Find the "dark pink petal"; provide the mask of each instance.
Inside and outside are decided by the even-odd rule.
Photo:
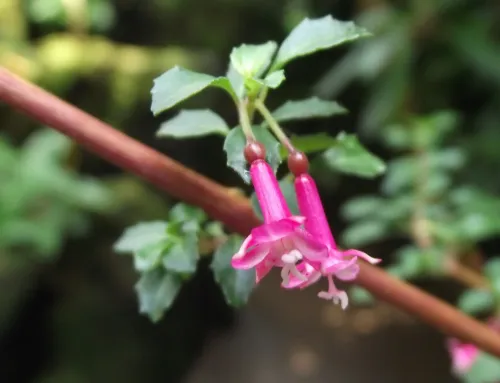
[[[357,263],[357,258],[355,257],[349,260],[342,260],[338,258],[331,257],[323,262],[322,269],[323,274],[330,275],[334,275],[341,280],[348,281],[352,280],[356,278],[359,271],[359,266]]]
[[[344,256],[348,256],[359,257],[372,264],[377,264],[382,261],[380,260],[382,259],[374,258],[363,252],[358,250],[353,249],[349,249],[342,252],[340,253]]]
[[[472,366],[476,360],[479,353],[478,349],[475,345],[469,344],[465,344],[455,339],[451,339],[448,343],[448,347],[451,354],[453,369],[456,373],[462,374],[466,373]]]
[[[269,261],[267,259],[257,265],[255,269],[256,269],[256,283],[258,283],[270,272],[274,265],[273,262]]]

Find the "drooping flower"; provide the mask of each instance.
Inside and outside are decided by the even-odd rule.
[[[473,365],[476,359],[479,354],[479,349],[473,344],[469,344],[463,343],[457,339],[448,339],[447,345],[452,361],[452,371],[459,376],[464,374],[468,372]]]
[[[303,227],[305,218],[301,216],[292,216],[281,191],[273,171],[268,163],[261,159],[250,162],[250,175],[262,213],[265,223],[253,229],[250,235],[246,238],[238,252],[232,257],[232,267],[239,269],[249,269],[255,267],[257,283],[275,266],[282,268],[281,275],[285,284],[289,284],[291,277],[304,282],[308,279],[298,271],[296,263],[305,260],[314,264],[320,264],[327,257],[327,249],[322,243],[314,239]]]
[[[308,286],[319,280],[322,275],[328,277],[328,290],[320,292],[318,296],[324,299],[331,300],[335,303],[340,303],[343,309],[348,306],[348,298],[346,292],[336,288],[333,279],[334,276],[341,280],[348,281],[354,280],[357,276],[359,271],[358,258],[363,259],[370,263],[375,264],[381,261],[371,257],[363,252],[353,249],[343,251],[338,248],[331,232],[315,182],[308,173],[303,173],[296,176],[295,183],[295,187],[300,213],[306,217],[305,224],[305,229],[317,240],[326,246],[328,250],[328,256],[319,262],[306,260],[300,263],[297,268],[301,274],[307,277],[306,281],[291,277],[288,284],[282,284],[286,288],[292,288],[296,287],[303,288]]]

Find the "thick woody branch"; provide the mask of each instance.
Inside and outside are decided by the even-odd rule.
[[[244,235],[260,222],[253,213],[248,200],[231,192],[226,188],[183,166],[177,162],[132,139],[104,123],[34,85],[27,82],[0,68],[0,100],[30,117],[71,137],[78,143],[114,164],[147,180],[171,195],[204,209],[213,219],[220,220],[231,229]],[[486,351],[500,357],[500,335],[481,323],[463,314],[450,305],[408,284],[390,276],[382,270],[367,264],[363,264],[357,282],[376,296],[418,317],[447,334],[475,344]]]

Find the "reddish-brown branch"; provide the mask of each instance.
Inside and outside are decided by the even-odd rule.
[[[247,234],[251,228],[258,224],[258,220],[253,213],[248,200],[232,193],[226,188],[186,168],[180,164],[115,130],[110,126],[102,122],[41,89],[0,68],[0,100],[21,111],[33,118],[73,138],[83,146],[118,166],[142,177],[174,196],[204,209],[213,218],[221,221],[233,230],[242,234]],[[481,323],[463,314],[450,305],[408,284],[391,277],[382,270],[363,263],[357,282],[375,295],[422,319],[445,333],[476,344],[484,350],[500,357],[500,335]]]

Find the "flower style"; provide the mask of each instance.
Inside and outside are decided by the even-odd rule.
[[[298,261],[306,260],[312,264],[320,264],[327,256],[327,250],[325,246],[313,238],[303,227],[305,218],[301,216],[292,216],[280,189],[276,178],[269,164],[260,158],[251,163],[250,172],[251,178],[264,219],[264,224],[253,229],[250,235],[246,238],[238,252],[232,258],[232,266],[237,269],[245,269],[256,268],[256,278],[258,283],[274,266],[282,267],[281,275],[285,285],[289,284],[291,275],[296,280],[307,282],[307,277],[300,272],[296,265]]]
[[[323,207],[315,182],[309,174],[304,173],[297,176],[295,180],[295,187],[300,213],[306,217],[305,224],[305,229],[316,239],[327,247],[328,251],[328,256],[319,262],[314,260],[310,261],[306,260],[301,262],[297,267],[298,271],[308,279],[305,281],[291,276],[288,284],[282,284],[286,288],[304,288],[314,283],[320,279],[321,275],[327,276],[328,280],[328,290],[319,292],[318,296],[324,299],[331,300],[335,303],[340,303],[344,310],[348,304],[348,298],[346,292],[336,288],[333,279],[334,276],[341,280],[348,281],[354,280],[357,276],[359,271],[358,258],[361,258],[373,264],[380,262],[380,259],[373,258],[363,252],[353,249],[343,251],[338,249],[328,224]]]

